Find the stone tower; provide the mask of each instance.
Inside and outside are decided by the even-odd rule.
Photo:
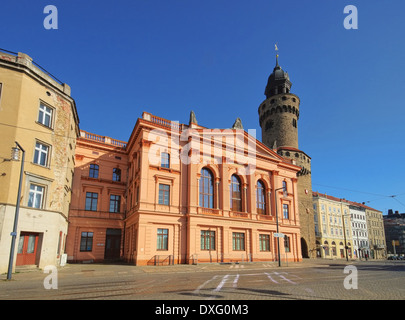
[[[275,68],[269,77],[265,92],[266,99],[261,104],[258,109],[260,126],[262,130],[262,141],[270,148],[275,149],[280,156],[294,160],[295,164],[301,167],[301,171],[297,175],[297,180],[300,224],[301,226],[301,246],[303,258],[316,258],[316,245],[312,193],[311,166],[311,158],[305,153],[298,148],[298,125],[300,100],[298,96],[290,92],[292,84],[287,73],[280,67],[277,54]]]

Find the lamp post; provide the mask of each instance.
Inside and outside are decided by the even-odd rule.
[[[278,218],[277,201],[277,191],[282,190],[283,190],[284,196],[285,198],[286,194],[286,187],[282,187],[274,190],[275,192],[275,202],[276,220],[277,240],[277,244],[278,260],[278,266],[281,267],[280,251],[279,236],[279,229]]]
[[[350,216],[348,215],[344,215],[343,212],[343,206],[341,206],[342,214],[343,231],[344,237],[345,249],[346,261],[348,261],[348,250],[346,234],[345,219],[346,216]]]
[[[15,141],[16,147],[12,147],[12,156],[11,160],[18,161],[19,159],[19,151],[21,150],[22,152],[21,165],[18,191],[16,205],[13,230],[11,234],[12,237],[11,242],[10,254],[9,261],[7,277],[7,280],[11,280],[12,269],[14,257],[14,252],[17,233],[17,229],[19,212],[21,192],[23,173],[24,167],[25,151],[17,141]]]

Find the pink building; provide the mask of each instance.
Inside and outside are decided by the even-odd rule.
[[[301,168],[271,150],[237,125],[230,129],[208,129],[196,124],[195,118],[191,118],[188,125],[163,119],[145,112],[138,120],[126,146],[114,147],[108,142],[82,137],[78,142],[76,170],[81,170],[82,174],[75,173],[73,191],[76,197],[71,206],[67,251],[72,261],[101,260],[107,257],[107,241],[113,230],[121,230],[120,237],[121,258],[137,265],[150,265],[176,263],[256,261],[274,261],[278,259],[277,239],[279,239],[281,260],[302,261],[297,193],[297,173]],[[90,174],[91,164],[98,163],[100,172],[102,166],[110,167],[108,172],[119,166],[122,176],[119,184],[114,184],[113,179],[105,177],[97,181],[86,176]],[[108,209],[111,203],[110,195],[121,195],[120,212],[112,214]],[[93,212],[89,212],[89,205],[99,200],[101,205]],[[281,238],[274,238],[278,228],[285,235]],[[94,151],[100,152],[97,158]]]
[[[122,244],[126,202],[126,189],[128,158],[125,149],[125,142],[81,131],[77,141],[75,157],[75,166],[71,201],[69,213],[69,222],[66,249],[69,262],[87,261],[94,262],[112,259],[120,259],[122,255]]]

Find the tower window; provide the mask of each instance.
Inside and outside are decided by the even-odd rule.
[[[292,123],[293,127],[297,128],[297,120],[296,119],[292,119]]]
[[[265,131],[270,130],[273,126],[273,120],[269,120],[268,122],[267,120],[265,127]]]

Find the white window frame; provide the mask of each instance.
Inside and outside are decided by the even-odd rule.
[[[48,167],[49,165],[50,146],[46,144],[39,141],[36,141],[35,144],[34,152],[34,156],[33,163],[44,167]],[[44,152],[45,154],[45,164],[42,164],[41,161],[41,156]],[[37,146],[39,145],[46,148],[46,151],[40,147]],[[38,157],[36,157],[37,151],[38,153]]]
[[[43,186],[32,183],[30,183],[29,196],[27,205],[31,208],[42,209],[43,207],[45,192],[45,187]],[[36,198],[37,200],[37,195],[40,195],[40,201],[39,206],[37,203]],[[33,202],[31,206],[30,203],[31,196],[32,194]],[[34,191],[32,188],[30,187],[34,187]],[[37,190],[40,189],[42,190]]]
[[[53,128],[53,117],[54,109],[42,102],[40,102],[40,103],[37,122],[42,125],[49,128]],[[47,125],[45,120],[47,115],[48,117],[49,115],[49,125]],[[41,112],[42,114],[42,120],[41,117]],[[48,108],[49,110],[49,111],[47,110]],[[42,108],[43,106],[43,110]]]

